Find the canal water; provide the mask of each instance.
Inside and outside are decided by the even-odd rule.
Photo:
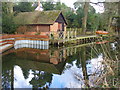
[[[2,60],[2,87],[5,88],[77,88],[98,87],[119,87],[119,77],[120,73],[118,69],[120,48],[119,44],[120,44],[118,41],[109,42],[107,41],[102,41],[100,42],[90,43],[71,46],[66,46],[62,47],[54,48],[49,47],[49,49],[44,49],[30,48],[25,47],[25,48],[21,46],[21,48],[13,48],[3,53]]]

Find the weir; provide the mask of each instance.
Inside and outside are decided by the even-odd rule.
[[[30,48],[43,49],[49,49],[49,41],[45,41],[35,40],[18,40],[16,41],[15,42],[14,47],[15,49],[22,48]]]
[[[6,36],[1,36],[0,39],[1,37],[0,44],[0,51],[1,53],[12,48],[13,46],[15,49],[22,48],[26,48],[24,47],[28,48],[32,48],[43,49],[49,49],[49,37],[44,35],[4,35]]]

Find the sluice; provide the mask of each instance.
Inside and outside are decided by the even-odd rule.
[[[43,49],[49,49],[49,41],[45,41],[35,40],[16,40],[14,46],[15,49],[22,48],[30,48]]]

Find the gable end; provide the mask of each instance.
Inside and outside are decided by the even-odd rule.
[[[67,25],[67,23],[62,13],[61,12],[55,22],[64,23]]]

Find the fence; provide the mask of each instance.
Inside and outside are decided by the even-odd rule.
[[[82,35],[82,28],[67,28],[66,31],[76,31],[77,32],[77,36]]]
[[[77,32],[77,36],[83,35],[83,33],[82,28],[67,28],[67,31],[76,31]],[[95,34],[95,31],[97,30],[91,30],[93,31],[90,30],[86,30],[86,35],[91,35]]]
[[[77,37],[77,31],[51,31],[50,34],[50,38],[51,40],[55,40],[58,39],[56,40],[65,39],[71,39]]]
[[[81,29],[69,29],[66,31],[50,31],[49,36],[50,34],[50,39],[53,40],[58,40],[65,39],[69,39],[76,38],[78,36],[84,35],[83,34]],[[91,35],[95,34],[94,31],[90,32],[92,31],[88,31],[87,30],[86,35]]]

